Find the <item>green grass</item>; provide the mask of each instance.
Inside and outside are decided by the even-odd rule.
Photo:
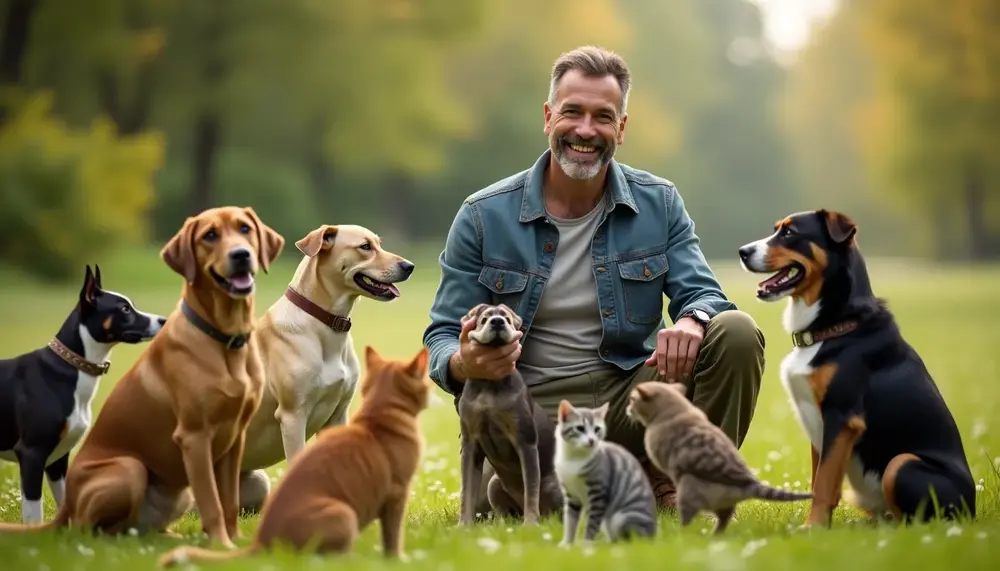
[[[798,569],[872,568],[889,564],[986,569],[1000,552],[993,541],[1000,536],[1000,504],[996,466],[1000,464],[1000,396],[1000,330],[997,326],[1000,267],[933,266],[874,259],[869,263],[876,291],[889,299],[905,335],[925,359],[958,421],[975,477],[981,484],[978,500],[979,519],[973,523],[919,525],[908,528],[868,525],[851,509],[839,509],[832,530],[797,531],[796,526],[804,520],[807,504],[743,503],[729,532],[720,540],[706,535],[712,523],[706,518],[681,531],[673,518],[664,517],[657,541],[612,547],[602,540],[592,549],[559,550],[555,546],[562,532],[558,517],[545,522],[541,528],[525,529],[506,521],[464,530],[456,529],[459,485],[457,423],[450,399],[443,392],[422,418],[427,444],[425,460],[414,483],[406,530],[406,545],[411,567],[448,571],[463,569],[571,569],[583,564],[599,568],[614,563],[647,568]],[[757,320],[767,336],[767,367],[756,416],[742,452],[764,480],[801,489],[808,486],[809,459],[807,442],[793,417],[777,377],[777,367],[790,345],[779,324],[782,306],[758,304],[752,297],[755,280],[728,261],[714,265],[728,294]],[[166,539],[90,537],[74,532],[0,537],[0,557],[4,570],[75,571],[153,568],[155,557],[177,543]],[[404,297],[390,304],[361,301],[353,317],[357,347],[372,344],[389,357],[408,358],[418,351],[430,301],[439,276],[434,257],[421,257],[413,280],[402,287]],[[0,271],[0,355],[11,356],[46,343],[76,300],[77,287],[40,286],[14,272]],[[165,313],[174,309],[180,289],[180,278],[170,273],[152,251],[125,255],[101,265],[106,287],[127,293],[143,309]],[[395,565],[379,557],[378,524],[368,527],[347,561],[281,554],[214,566],[218,569],[283,569],[344,565],[368,569]],[[281,263],[259,280],[258,313],[262,313],[283,289],[298,258],[294,249],[286,251]],[[0,520],[20,521],[20,500],[16,466],[0,464]],[[97,405],[142,348],[122,346],[114,351],[112,369],[103,382]],[[197,519],[184,519],[176,528],[192,542],[201,542]],[[242,520],[243,543],[255,529],[256,518]],[[46,487],[46,515],[52,516],[53,503]],[[275,477],[281,476],[281,465],[271,469]]]

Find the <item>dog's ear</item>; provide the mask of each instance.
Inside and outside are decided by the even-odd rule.
[[[823,218],[825,223],[826,229],[831,239],[838,244],[843,244],[849,241],[856,235],[857,228],[854,222],[847,216],[841,213],[833,211],[821,210],[819,212]]]
[[[103,289],[102,279],[101,275],[101,271],[99,265],[95,263],[94,270],[94,278],[95,284],[98,289]]]
[[[411,376],[421,378],[426,374],[429,355],[426,347],[423,347],[408,365],[405,371]]]
[[[80,300],[81,306],[89,306],[94,304],[97,292],[97,284],[93,273],[89,264],[86,267],[86,268],[84,281],[80,291]]]
[[[252,219],[257,229],[258,245],[258,262],[261,268],[265,273],[269,273],[270,264],[276,260],[282,251],[285,244],[285,240],[283,236],[270,227],[263,223],[252,207],[247,206],[243,208],[244,212]]]
[[[489,304],[484,303],[480,303],[475,306],[467,312],[461,321],[464,323],[470,321],[470,320],[474,321],[478,319],[481,314],[489,307]]]
[[[298,240],[295,244],[299,251],[310,258],[316,256],[321,250],[328,250],[333,247],[338,230],[337,226],[329,225],[324,224],[308,233],[306,236]]]
[[[558,409],[558,417],[560,421],[565,421],[575,410],[574,408],[568,400],[564,399],[560,401]]]
[[[652,396],[652,392],[649,386],[644,382],[636,385],[634,389],[636,395],[642,400],[648,400]]]
[[[162,260],[175,272],[183,276],[188,284],[193,284],[198,274],[197,261],[195,257],[194,244],[197,221],[195,217],[188,217],[183,225],[161,250],[160,255]]]
[[[520,329],[522,325],[523,321],[521,317],[509,307],[505,304],[501,304],[500,308],[502,308],[510,315],[514,329]]]

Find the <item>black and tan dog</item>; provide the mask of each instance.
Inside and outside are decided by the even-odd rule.
[[[536,525],[541,517],[562,509],[562,493],[554,472],[555,426],[541,408],[531,398],[522,377],[516,370],[500,381],[470,378],[466,381],[457,405],[461,429],[461,474],[460,525],[471,525],[474,521],[483,478],[484,460],[496,471],[487,484],[487,496],[494,514],[512,516],[523,514],[525,524]],[[506,305],[479,304],[467,313],[462,321],[477,320],[477,327],[468,334],[473,341],[488,345],[510,343],[521,324],[521,319]]]
[[[841,500],[841,488],[845,474],[853,492],[853,503],[877,519],[890,514],[898,520],[975,517],[975,487],[956,422],[918,353],[905,341],[891,313],[873,292],[863,258],[855,239],[857,226],[844,214],[822,210],[794,214],[776,223],[773,235],[738,249],[744,268],[753,273],[775,273],[758,284],[757,297],[766,303],[789,298],[783,321],[795,345],[781,365],[781,377],[812,446],[814,499],[806,526],[829,526],[833,510]]]

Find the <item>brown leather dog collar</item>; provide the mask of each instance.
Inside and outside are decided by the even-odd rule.
[[[317,319],[335,331],[342,332],[346,332],[350,331],[352,324],[350,318],[333,314],[327,311],[310,300],[289,286],[285,292],[285,297],[292,303],[304,311]]]
[[[858,323],[854,320],[848,320],[824,329],[813,331],[808,330],[804,331],[798,331],[791,334],[794,347],[807,347],[824,340],[843,335],[852,331],[857,327]]]
[[[76,369],[89,375],[97,377],[106,374],[110,367],[110,362],[106,361],[102,364],[98,364],[93,362],[88,361],[83,357],[71,350],[55,337],[49,342],[48,346],[54,353]]]

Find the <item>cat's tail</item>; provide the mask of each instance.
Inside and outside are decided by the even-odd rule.
[[[812,499],[813,495],[811,492],[804,493],[789,491],[767,485],[756,481],[747,488],[748,496],[770,501],[798,501]]]
[[[160,567],[171,567],[175,565],[189,562],[204,561],[225,561],[251,555],[257,552],[259,548],[256,543],[240,549],[235,549],[227,551],[220,551],[205,549],[193,546],[184,546],[178,547],[166,553],[159,559],[158,563]]]

